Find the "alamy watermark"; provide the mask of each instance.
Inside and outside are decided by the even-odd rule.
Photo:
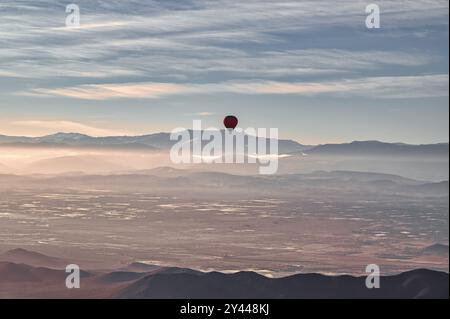
[[[368,273],[368,275],[365,282],[366,286],[368,289],[372,289],[376,288],[376,289],[380,288],[380,268],[378,265],[374,264],[368,264],[366,268],[366,273]]]
[[[379,5],[375,4],[369,4],[368,6],[367,4],[365,11],[368,15],[365,21],[366,27],[370,29],[376,28],[376,29],[380,28],[380,9]]]
[[[75,28],[80,27],[80,9],[78,5],[74,4],[70,4],[66,6],[66,8],[65,12],[69,14],[66,17],[65,23],[66,27],[71,28]]]
[[[245,129],[239,128],[222,130],[215,128],[202,129],[201,120],[194,120],[192,130],[184,128],[178,128],[173,130],[170,137],[171,141],[176,141],[170,151],[170,158],[174,164],[198,164],[202,163],[209,164],[213,163],[240,164],[246,163],[253,164],[260,164],[259,171],[260,174],[275,174],[278,169],[278,162],[279,158],[278,149],[278,128],[249,128]]]
[[[71,264],[66,266],[66,273],[70,273],[69,274],[66,278],[65,284],[68,289],[79,289],[80,287],[80,267],[75,264]]]

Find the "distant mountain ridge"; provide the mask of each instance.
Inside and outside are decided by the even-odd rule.
[[[21,185],[25,184],[29,187],[38,187],[42,186],[64,188],[76,187],[81,188],[90,187],[122,189],[151,189],[155,190],[180,189],[185,189],[191,192],[197,191],[202,194],[216,193],[225,190],[229,192],[253,192],[257,194],[279,194],[285,196],[296,194],[300,191],[305,192],[313,190],[345,191],[354,193],[423,196],[448,197],[449,191],[449,181],[429,182],[405,178],[397,175],[377,173],[350,171],[319,171],[303,174],[290,174],[263,176],[257,175],[235,175],[221,172],[207,171],[194,171],[186,169],[177,169],[169,167],[161,167],[154,169],[109,175],[98,175],[80,174],[56,176],[34,176],[0,175],[0,185]]]
[[[371,156],[376,155],[399,156],[428,156],[432,155],[437,156],[449,156],[449,144],[447,143],[427,144],[415,145],[400,143],[388,143],[377,141],[354,141],[350,143],[336,144],[329,144],[319,145],[306,151],[307,154],[312,155],[358,156]]]
[[[387,156],[412,156],[416,155],[431,156],[448,156],[449,152],[449,143],[423,144],[417,145],[401,143],[389,143],[377,141],[354,141],[350,143],[314,145],[304,145],[292,140],[279,139],[279,152],[282,153],[315,155],[358,156],[389,155]],[[138,148],[162,150],[167,150],[176,142],[170,140],[170,133],[158,133],[136,136],[117,136],[95,137],[78,133],[60,133],[39,137],[11,136],[0,135],[0,145],[21,146],[54,146],[89,147],[102,148],[106,147],[117,148]]]
[[[31,251],[26,250],[21,248],[17,248],[0,254],[0,262],[3,261],[20,264],[24,264],[36,267],[59,268],[65,267],[68,263],[64,260],[59,258],[53,257],[48,256],[37,252]]]
[[[58,145],[92,147],[112,147],[156,149],[164,150],[172,147],[177,141],[170,141],[170,133],[158,133],[136,136],[119,136],[93,137],[88,135],[76,133],[58,133],[41,137],[6,136],[0,134],[0,145],[29,146],[53,146]],[[279,140],[279,148],[280,152],[297,152],[312,148],[310,146],[301,144],[292,140]],[[190,133],[192,137],[191,129]]]

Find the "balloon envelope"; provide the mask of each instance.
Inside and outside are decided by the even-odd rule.
[[[228,115],[230,116],[226,116],[224,120],[224,126],[228,129],[235,129],[237,127],[238,123],[238,118],[232,115]]]

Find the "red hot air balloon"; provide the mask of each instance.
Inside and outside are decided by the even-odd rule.
[[[236,116],[230,115],[228,116],[226,116],[223,122],[225,127],[228,129],[235,129],[237,127],[238,123],[238,118]]]

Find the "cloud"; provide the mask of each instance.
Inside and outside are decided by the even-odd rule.
[[[277,1],[251,0],[238,2],[222,1],[182,1],[170,4],[166,1],[79,1],[82,23],[80,28],[68,28],[64,26],[66,1],[22,1],[18,11],[16,1],[2,1],[2,18],[0,22],[0,73],[4,76],[24,77],[41,81],[48,79],[70,78],[77,77],[87,85],[89,78],[128,78],[132,76],[154,82],[192,78],[205,83],[212,74],[223,81],[256,78],[276,80],[282,77],[294,77],[302,81],[312,76],[369,71],[390,70],[392,66],[411,67],[427,65],[436,59],[428,48],[422,52],[403,50],[384,51],[380,49],[362,50],[352,43],[370,36],[364,28],[364,11],[367,1],[341,1],[339,6],[335,6],[333,1]],[[413,35],[409,27],[424,33],[429,25],[448,26],[448,1],[404,1],[381,1],[383,20],[383,38],[393,36],[399,33]],[[345,34],[335,32],[336,28],[347,28]],[[334,43],[333,37],[336,33],[338,43]],[[305,44],[313,47],[305,49]]]
[[[448,96],[448,92],[449,78],[448,74],[440,74],[436,75],[412,76],[377,77],[361,78],[317,83],[292,83],[267,81],[252,83],[231,83],[223,85],[223,90],[243,94],[266,94],[281,95],[285,94],[304,95],[310,96],[315,95],[325,94],[341,96],[359,96],[377,98],[410,98],[427,97]]]
[[[49,29],[52,30],[57,30],[66,32],[67,31],[75,32],[78,31],[82,31],[100,28],[112,29],[116,29],[120,28],[129,24],[129,22],[123,21],[107,21],[109,22],[91,23],[83,23],[76,27],[68,27],[64,26],[52,28]]]
[[[448,96],[448,74],[438,74],[436,75],[377,77],[347,79],[335,81],[315,82],[291,82],[269,81],[247,82],[242,81],[201,84],[146,83],[103,84],[95,85],[84,85],[72,88],[40,89],[35,89],[30,92],[24,92],[38,96],[58,96],[81,99],[94,100],[133,99],[147,99],[161,98],[174,95],[223,93],[245,94],[296,95],[312,96],[324,94],[342,96],[359,96],[375,98],[407,98]]]
[[[182,85],[167,83],[125,83],[123,84],[113,84],[91,85],[83,85],[78,87],[72,88],[42,89],[36,89],[32,90],[31,94],[50,96],[61,96],[79,99],[96,100],[105,100],[121,98],[159,98],[165,96],[183,93],[186,93],[186,87]]]
[[[186,115],[193,116],[199,116],[204,117],[208,116],[212,116],[216,113],[210,112],[205,111],[203,112],[189,113]]]
[[[72,121],[60,120],[22,120],[12,122],[11,125],[17,127],[17,126],[26,128],[29,130],[36,130],[40,134],[44,134],[58,132],[73,132],[85,134],[93,136],[100,136],[123,135],[129,135],[130,132],[119,130],[106,129],[92,126],[77,122]],[[46,133],[41,133],[45,131]]]
[[[312,77],[322,77],[370,72],[394,67],[405,68],[426,66],[438,59],[431,54],[415,53],[396,51],[392,52],[375,50],[369,51],[357,51],[330,49],[311,49],[276,51],[271,50],[249,54],[236,49],[225,49],[207,46],[191,46],[178,43],[176,47],[172,44],[169,36],[165,41],[152,39],[145,40],[137,39],[106,43],[101,47],[87,43],[75,48],[42,48],[32,47],[35,58],[20,53],[16,53],[23,58],[2,68],[5,76],[12,75],[31,78],[51,78],[56,76],[62,78],[119,78],[133,76],[168,80],[193,78],[204,82],[212,74],[219,75],[223,80],[254,78],[276,79],[290,77],[305,79]],[[8,59],[14,52],[0,51],[0,58]],[[40,59],[38,63],[33,63],[33,59]],[[55,74],[55,69],[60,70]]]

